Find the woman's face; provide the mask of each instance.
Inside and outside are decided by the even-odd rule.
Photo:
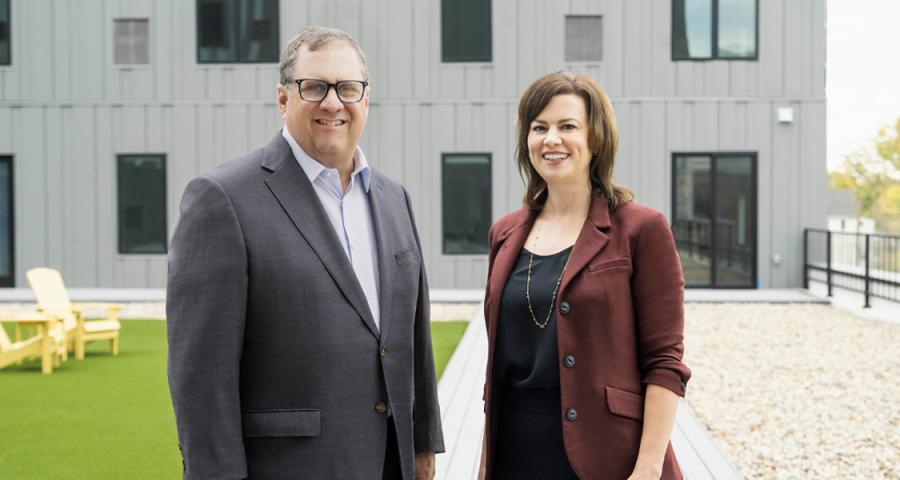
[[[548,185],[559,185],[589,183],[589,167],[592,154],[589,147],[588,136],[589,128],[585,103],[582,98],[574,94],[563,94],[553,97],[544,109],[529,125],[528,148],[531,163]]]

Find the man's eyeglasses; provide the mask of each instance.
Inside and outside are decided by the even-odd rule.
[[[364,92],[369,82],[356,80],[345,80],[334,83],[329,83],[323,80],[317,79],[298,79],[292,81],[298,85],[300,96],[303,100],[313,102],[321,102],[327,96],[329,89],[333,88],[342,103],[356,103],[362,100]]]

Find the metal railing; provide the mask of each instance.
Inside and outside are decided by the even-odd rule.
[[[679,247],[689,254],[706,258],[710,257],[714,247],[718,263],[723,261],[725,265],[738,267],[742,271],[751,273],[754,260],[752,245],[746,241],[747,233],[738,229],[737,223],[724,220],[719,220],[715,230],[715,246],[713,246],[713,228],[710,221],[705,219],[676,219],[673,223],[673,232]]]
[[[804,229],[804,287],[808,289],[810,281],[826,283],[828,297],[833,296],[833,287],[864,294],[864,308],[871,308],[871,297],[900,302],[900,235],[846,233],[817,229]]]

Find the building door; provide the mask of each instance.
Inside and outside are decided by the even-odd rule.
[[[13,181],[12,156],[0,156],[0,287],[14,287],[14,252]]]
[[[756,274],[756,155],[748,153],[728,154],[693,153],[673,155],[673,231],[688,287],[723,288],[758,288]]]

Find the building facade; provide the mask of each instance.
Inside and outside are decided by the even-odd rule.
[[[413,200],[432,288],[481,288],[486,277],[486,231],[492,221],[520,206],[523,188],[514,164],[514,124],[517,101],[525,87],[541,74],[559,70],[584,71],[598,80],[612,97],[622,138],[614,178],[636,191],[638,201],[665,212],[673,226],[689,285],[712,287],[793,287],[802,285],[802,228],[825,226],[825,0],[421,0],[0,0],[0,285],[27,286],[23,273],[34,266],[58,267],[71,287],[163,287],[166,280],[166,243],[178,219],[178,204],[185,184],[193,175],[266,143],[281,127],[275,100],[278,53],[296,32],[311,23],[342,28],[358,38],[368,56],[371,86],[369,123],[361,144],[371,164],[407,187]]]

